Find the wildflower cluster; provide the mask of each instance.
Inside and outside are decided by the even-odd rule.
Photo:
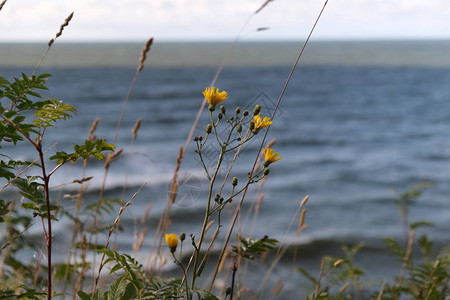
[[[261,106],[256,104],[252,113],[237,106],[230,115],[225,106],[221,105],[219,111],[215,113],[217,105],[229,98],[229,94],[214,87],[208,87],[202,93],[209,104],[210,123],[206,125],[204,136],[198,136],[194,138],[196,145],[196,151],[209,183],[209,188],[202,228],[199,237],[191,235],[192,243],[194,249],[191,259],[192,263],[185,268],[175,256],[178,244],[178,237],[174,234],[165,234],[166,242],[177,264],[182,267],[186,284],[188,274],[192,276],[190,289],[194,291],[196,278],[200,277],[210,251],[222,227],[221,220],[221,214],[224,207],[232,202],[237,196],[245,193],[249,185],[260,181],[269,174],[268,165],[282,159],[272,148],[263,148],[264,162],[260,167],[251,171],[241,185],[238,177],[230,177],[233,166],[242,150],[244,145],[251,141],[263,129],[270,126],[273,122],[269,116],[261,116]],[[215,155],[216,164],[212,167],[205,161],[210,158],[205,146],[212,143],[219,147]],[[217,227],[208,247],[204,246],[207,229],[212,221],[216,221]],[[272,248],[264,243],[263,247],[255,247],[255,254]],[[226,156],[232,156],[231,160],[224,163]],[[230,186],[229,190],[225,193],[227,182]],[[223,178],[222,184],[218,184],[219,178]],[[224,176],[218,176],[221,171],[225,172]],[[270,240],[271,243],[276,243],[276,240]],[[223,248],[227,247],[226,243]]]

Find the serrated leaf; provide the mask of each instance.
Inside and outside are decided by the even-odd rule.
[[[123,268],[122,267],[120,264],[117,264],[111,268],[110,273],[111,274]],[[109,261],[105,261],[106,264],[108,262],[112,260],[110,258]]]
[[[111,285],[109,290],[107,293],[107,299],[110,300],[123,299],[122,297],[125,292],[128,282],[128,280],[127,275],[123,275],[115,280]]]

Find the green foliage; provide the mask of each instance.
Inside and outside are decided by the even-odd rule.
[[[4,223],[5,221],[4,216],[8,214],[9,210],[9,204],[10,206],[11,202],[5,202],[4,200],[0,200],[0,223]]]
[[[122,204],[122,200],[118,198],[105,198],[107,199],[102,199],[101,204],[100,206],[96,203],[91,204],[86,206],[83,210],[81,214],[84,215],[88,215],[92,216],[99,215],[107,215],[115,212],[115,209],[117,206]]]
[[[30,112],[37,112],[53,101],[58,102],[56,99],[50,100],[41,100],[41,95],[35,90],[47,90],[45,83],[50,74],[43,74],[36,76],[27,77],[23,72],[21,78],[14,78],[14,82],[11,83],[0,76],[0,116],[2,120],[0,122],[0,141],[11,142],[15,144],[27,137],[32,133],[39,135],[39,126],[33,122],[26,122],[27,117],[30,116]]]
[[[0,154],[0,176],[26,199],[18,205],[16,200],[0,200],[0,221],[4,234],[0,236],[0,261],[1,299],[45,299],[46,280],[53,278],[60,281],[61,286],[77,286],[73,291],[81,300],[148,299],[195,299],[218,300],[216,296],[207,291],[198,289],[194,279],[201,276],[217,236],[220,232],[222,209],[252,184],[258,182],[269,174],[268,163],[261,164],[260,169],[250,174],[243,185],[236,177],[231,180],[230,194],[225,196],[225,180],[219,190],[216,180],[227,156],[232,156],[269,124],[263,126],[255,124],[255,115],[259,116],[261,107],[257,104],[253,115],[238,108],[230,115],[222,105],[218,114],[214,114],[215,104],[209,108],[211,122],[206,128],[206,136],[195,137],[199,158],[210,184],[204,221],[199,237],[191,235],[193,254],[188,265],[184,268],[181,242],[178,255],[172,251],[175,262],[183,271],[181,278],[164,278],[147,274],[143,266],[133,256],[109,250],[109,236],[106,246],[97,244],[97,234],[103,230],[109,231],[111,224],[102,224],[101,217],[115,213],[117,205],[123,205],[123,201],[117,198],[101,199],[96,203],[86,205],[82,203],[82,192],[75,212],[55,204],[50,200],[49,181],[54,172],[65,163],[93,157],[100,160],[104,158],[104,152],[114,150],[115,146],[102,139],[90,139],[74,145],[72,152],[60,151],[50,155],[50,164],[57,165],[52,169],[46,167],[47,162],[42,147],[46,128],[55,127],[58,121],[66,120],[76,114],[75,108],[56,99],[42,99],[39,90],[47,90],[46,83],[49,73],[29,77],[23,73],[11,82],[0,76],[0,147],[6,143],[14,145],[24,140],[36,154],[38,163],[17,160]],[[390,282],[381,289],[380,299],[414,298],[419,299],[444,299],[448,292],[450,263],[449,252],[434,255],[432,241],[424,234],[416,241],[403,243],[391,238],[384,239],[388,248],[401,264],[401,274],[395,282]],[[314,290],[305,299],[366,299],[373,289],[369,290],[364,278],[365,271],[353,262],[363,244],[358,244],[351,247],[343,246],[345,255],[341,257],[325,257],[317,279],[301,267],[296,268],[313,284]],[[51,241],[52,235],[47,231],[52,221],[58,221],[57,217],[70,217],[75,229],[71,251],[75,254],[65,263],[55,264],[45,267],[39,262],[28,262],[18,258],[22,249],[36,247],[36,243],[24,236],[38,216],[45,231],[45,241]],[[85,274],[92,267],[86,256],[90,250],[102,253],[109,268],[108,283],[104,286],[95,287],[95,291],[90,294],[82,290]],[[408,222],[408,208],[418,200],[427,183],[413,187],[394,200],[401,213],[405,232],[413,237],[416,230],[433,225],[427,221]],[[265,236],[261,239],[240,238],[239,245],[232,247],[233,252],[243,258],[254,260],[273,249],[278,241]],[[217,228],[207,252],[203,243],[213,216],[217,218]],[[220,153],[217,158],[208,157],[207,139],[211,140],[219,146]],[[16,175],[17,169],[23,166],[32,169],[43,176]],[[412,249],[408,248],[412,243],[421,249],[423,260],[411,258]],[[234,288],[236,272],[241,266],[236,263],[233,267],[232,284]],[[218,127],[226,127],[229,134],[224,134]],[[84,223],[93,218],[92,227]],[[243,291],[245,287],[237,283],[237,288]],[[228,247],[226,243],[221,250],[225,251]]]
[[[393,283],[389,283],[381,287],[369,297],[370,293],[368,287],[372,285],[363,281],[364,270],[356,266],[352,262],[353,258],[361,248],[360,243],[353,248],[343,247],[346,256],[341,258],[325,257],[322,266],[319,278],[314,277],[302,268],[296,268],[315,286],[315,292],[305,299],[320,299],[318,295],[326,295],[322,298],[341,299],[424,299],[444,299],[448,294],[450,279],[450,251],[444,249],[439,255],[433,255],[432,241],[425,235],[421,235],[417,241],[413,240],[402,243],[392,238],[384,238],[385,242],[390,254],[395,256],[401,267],[400,274]],[[421,189],[430,185],[424,184],[413,187],[393,202],[399,207],[403,220],[407,220],[409,207],[415,203],[421,194]],[[409,239],[413,239],[415,231],[423,227],[433,226],[428,222],[424,221],[412,222],[408,227],[410,231]],[[416,263],[421,259],[412,257],[413,248],[419,246],[422,256],[422,263]],[[339,286],[338,293],[328,293],[332,288]]]
[[[36,118],[33,122],[34,125],[40,128],[46,128],[51,126],[54,127],[54,123],[58,120],[64,120],[70,117],[77,112],[74,107],[68,104],[64,104],[60,101],[56,99],[47,99],[47,103],[40,108],[40,109],[35,112],[35,116]]]
[[[19,288],[23,291],[21,291],[17,294],[16,291],[9,289],[0,289],[0,299],[9,300],[21,299],[38,300],[46,299],[46,293],[36,291],[35,289],[31,289],[26,287],[22,284]]]
[[[46,83],[49,74],[34,75],[29,77],[22,73],[22,77],[16,78],[11,82],[0,76],[0,147],[6,143],[14,145],[21,141],[27,141],[30,148],[38,158],[39,163],[23,161],[4,155],[0,155],[0,178],[4,179],[15,189],[25,200],[21,201],[20,208],[15,204],[17,199],[8,201],[0,200],[0,225],[6,229],[0,238],[2,258],[0,256],[0,280],[5,288],[0,294],[0,298],[11,299],[21,298],[40,299],[41,295],[35,291],[27,289],[27,285],[35,287],[40,284],[46,285],[42,275],[51,274],[52,270],[43,266],[39,262],[29,263],[17,258],[21,250],[30,247],[36,247],[35,243],[25,238],[26,231],[31,227],[34,218],[38,217],[42,220],[47,219],[58,221],[56,217],[61,208],[50,200],[49,189],[50,177],[60,166],[69,161],[75,161],[80,158],[86,159],[92,156],[98,159],[103,159],[103,151],[113,150],[114,146],[103,140],[86,141],[82,146],[74,145],[75,152],[68,154],[64,152],[57,153],[53,156],[58,164],[50,173],[46,167],[46,158],[42,146],[47,127],[55,127],[56,122],[72,117],[76,112],[75,108],[56,99],[42,99],[39,90],[47,90]],[[86,262],[80,264],[58,264],[54,270],[56,279],[66,279],[78,274],[80,269],[84,268],[90,264]],[[16,175],[16,171],[21,165],[43,176],[28,176]],[[45,239],[51,239],[50,225],[43,222]],[[111,208],[106,201],[105,207],[99,211],[111,212]],[[18,289],[23,282],[22,288],[25,292],[20,294]],[[80,225],[80,220],[74,217]]]
[[[256,240],[248,238],[240,238],[241,245],[237,246],[233,246],[233,252],[237,253],[243,257],[252,260],[264,253],[272,249],[274,245],[278,244],[278,240],[274,239],[269,239],[268,236],[264,236],[262,239]]]
[[[108,144],[106,140],[102,139],[100,139],[93,141],[85,140],[84,145],[74,145],[74,152],[69,154],[63,151],[62,152],[58,152],[49,159],[54,160],[59,164],[62,164],[66,162],[71,161],[75,162],[77,160],[81,158],[86,159],[92,156],[99,160],[105,159],[101,152],[115,149],[115,146],[111,144]]]
[[[106,249],[97,250],[106,255],[107,259],[103,262],[106,264],[111,262],[115,264],[110,270],[110,274],[111,274],[119,270],[123,270],[128,275],[130,279],[135,285],[137,289],[141,289],[145,284],[146,280],[147,280],[145,275],[142,271],[142,265],[135,260],[134,258],[127,254],[121,254],[117,252]]]

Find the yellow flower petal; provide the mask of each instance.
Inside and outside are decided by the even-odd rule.
[[[265,156],[265,160],[267,164],[269,164],[277,161],[282,159],[282,157],[278,157],[279,155],[279,153],[274,153],[274,150],[270,148],[267,148],[262,150]]]
[[[273,121],[271,121],[269,117],[264,117],[264,119],[261,119],[260,114],[256,115],[254,117],[255,130],[259,130],[263,128],[267,127],[273,123]]]
[[[226,91],[224,91],[220,92],[218,88],[217,90],[215,87],[207,87],[203,92],[203,94],[209,104],[215,105],[229,98],[229,97]]]

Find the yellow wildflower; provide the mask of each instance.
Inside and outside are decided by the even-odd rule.
[[[254,130],[257,131],[270,125],[274,122],[272,121],[271,121],[269,117],[264,117],[264,119],[261,119],[260,114],[258,114],[254,116]]]
[[[172,253],[175,252],[178,244],[178,238],[176,234],[166,234],[165,236],[166,242],[170,249],[170,250]]]
[[[218,88],[217,90],[215,87],[207,87],[203,92],[203,94],[207,100],[208,103],[212,105],[215,105],[229,98],[229,97],[226,91],[224,91],[220,92]]]
[[[266,148],[268,149],[262,149],[263,152],[265,156],[265,164],[264,164],[266,167],[271,163],[275,162],[282,159],[282,158],[277,156],[279,156],[279,153],[274,153],[274,150],[270,148]]]

